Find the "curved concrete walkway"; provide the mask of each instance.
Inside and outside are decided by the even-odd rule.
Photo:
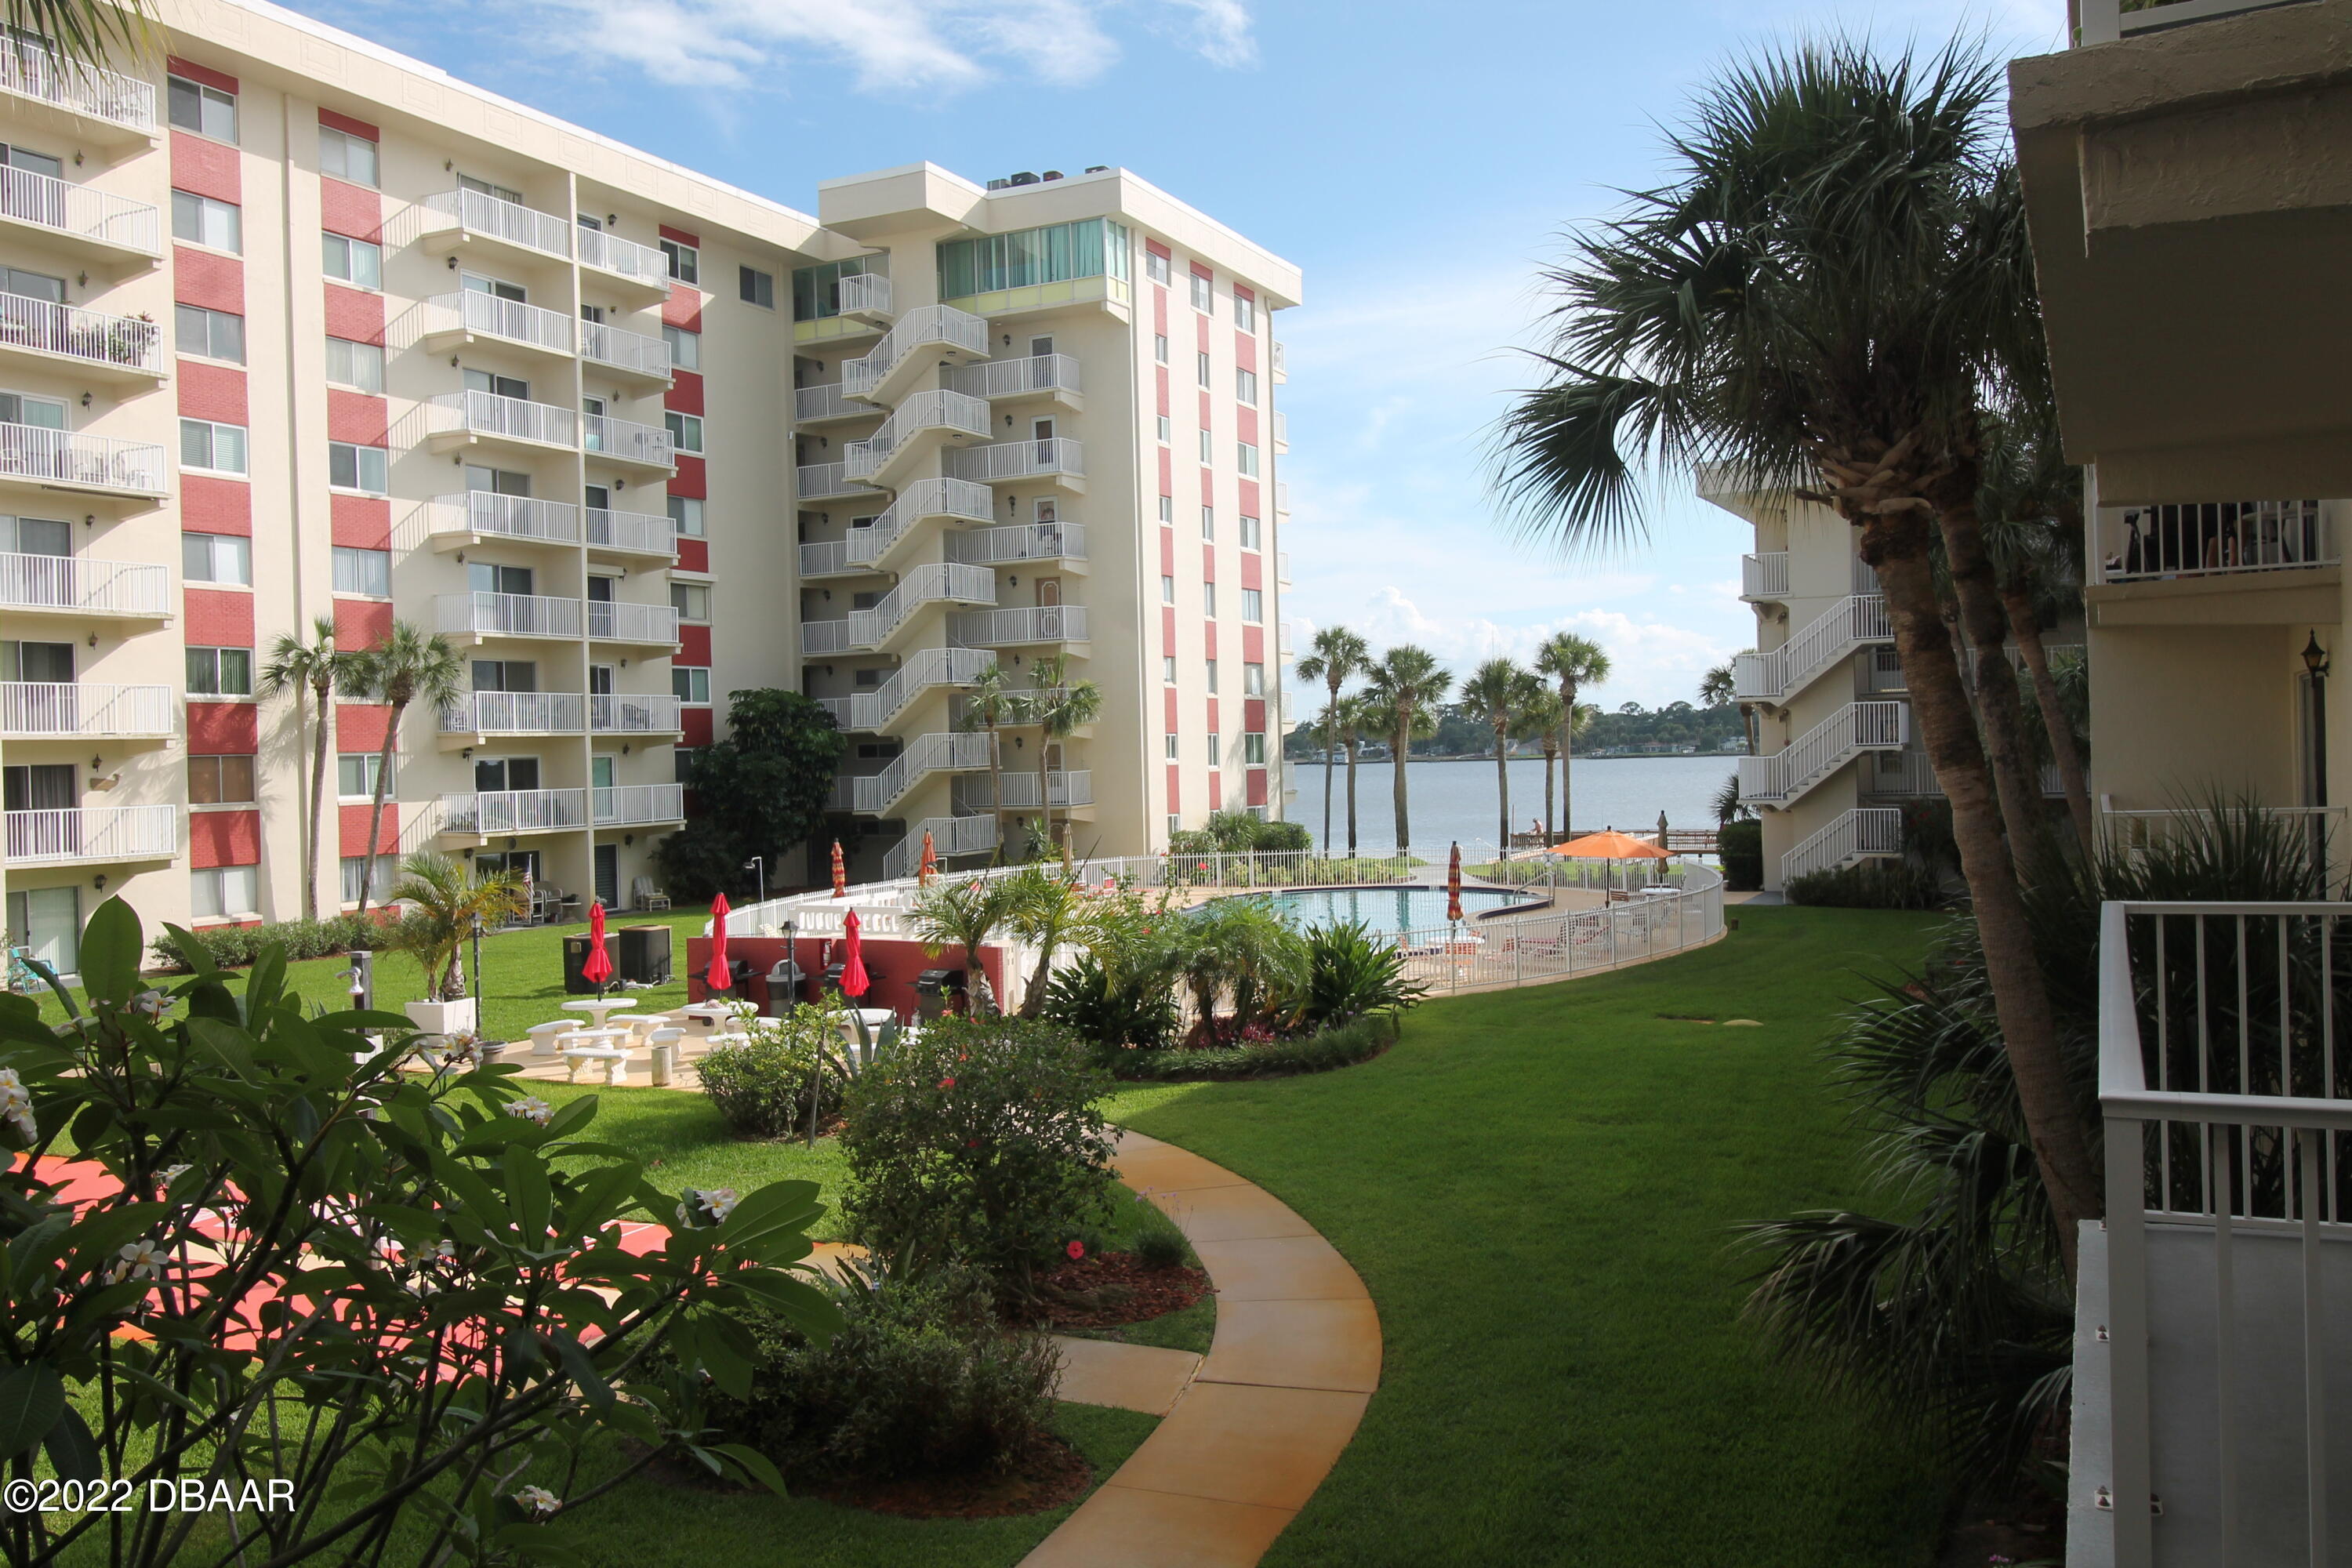
[[[1179,1148],[1126,1131],[1118,1143],[1118,1173],[1182,1227],[1217,1290],[1216,1332],[1206,1358],[1145,1347],[1067,1340],[1066,1349],[1064,1398],[1168,1411],[1156,1430],[1094,1494],[1024,1560],[1024,1568],[1251,1568],[1306,1503],[1350,1439],[1380,1380],[1381,1344],[1376,1310],[1356,1272],[1319,1234],[1274,1196],[1223,1168]]]

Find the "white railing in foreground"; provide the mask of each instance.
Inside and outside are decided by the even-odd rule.
[[[1779,702],[1802,689],[1831,666],[1865,644],[1892,641],[1892,625],[1882,595],[1848,596],[1802,628],[1780,647],[1763,653],[1737,655],[1734,661],[1735,692],[1739,699]]]
[[[1786,551],[1743,555],[1742,597],[1748,599],[1780,598],[1788,595],[1790,585],[1790,554]]]
[[[168,686],[101,683],[0,682],[0,736],[17,738],[167,737],[176,732],[174,690]]]
[[[461,432],[571,447],[578,446],[578,416],[568,408],[471,389],[458,393],[436,395],[426,406],[426,429],[435,435]]]
[[[507,340],[558,353],[571,354],[574,340],[572,321],[566,314],[470,289],[428,298],[417,308],[419,331],[424,336],[461,331]]]
[[[163,230],[160,208],[118,194],[17,167],[0,167],[0,216],[107,246],[131,249],[150,256],[160,255]]]
[[[100,67],[67,63],[51,48],[23,40],[11,40],[0,52],[0,89],[152,135],[158,128],[154,84]]]
[[[988,767],[992,736],[981,732],[940,731],[913,737],[906,742],[905,749],[878,773],[853,778],[852,810],[875,815],[884,811],[922,777],[934,770],[980,770]]]
[[[481,533],[568,543],[578,539],[577,509],[569,503],[528,497],[476,490],[436,498],[432,504],[431,531],[436,533]]]
[[[165,450],[162,446],[35,426],[0,423],[0,475],[71,486],[161,495],[165,489]]]
[[[1034,476],[1059,475],[1084,476],[1083,445],[1075,438],[1055,437],[1041,439],[1022,439],[953,449],[946,454],[946,468],[951,477],[977,483],[997,482]]]
[[[868,731],[879,731],[921,692],[940,687],[959,687],[972,684],[985,669],[996,662],[993,655],[982,649],[931,647],[910,652],[893,674],[871,692],[856,693],[849,700],[847,728]]]
[[[1076,604],[960,612],[950,616],[948,632],[950,642],[958,646],[986,647],[1041,642],[1080,642],[1088,640],[1087,607]]]
[[[84,556],[0,553],[0,605],[13,608],[62,611],[95,616],[165,616],[171,613],[170,574],[164,565]]]
[[[0,840],[12,865],[169,858],[178,853],[178,808],[168,805],[6,810]]]
[[[152,321],[120,316],[13,293],[0,292],[0,344],[93,364],[160,375],[163,373],[163,345],[159,325]]]
[[[576,233],[581,265],[633,279],[667,292],[670,285],[668,258],[661,250],[606,232],[580,226]]]
[[[1782,884],[1810,873],[1842,868],[1865,857],[1899,855],[1902,851],[1902,810],[1895,807],[1873,807],[1848,810],[1787,852],[1781,857],[1780,872]]]
[[[431,225],[436,228],[451,226],[557,257],[569,258],[572,253],[573,225],[559,217],[473,190],[461,189],[430,195],[417,205],[441,220]]]
[[[454,734],[576,734],[585,731],[586,698],[581,693],[486,690],[468,692],[443,710],[440,718],[440,731]]]
[[[581,355],[592,362],[650,377],[664,378],[673,375],[672,354],[667,340],[603,323],[583,322]]]

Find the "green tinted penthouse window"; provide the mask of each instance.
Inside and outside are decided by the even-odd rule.
[[[942,243],[938,247],[941,299],[953,299],[1012,289],[1098,276],[1129,278],[1128,232],[1123,226],[1107,219],[1090,219],[994,236]]]
[[[839,282],[845,278],[861,276],[873,269],[879,258],[867,257],[796,268],[792,273],[793,316],[795,321],[832,318],[839,314]]]

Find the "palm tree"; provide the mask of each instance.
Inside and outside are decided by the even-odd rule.
[[[1077,728],[1094,721],[1099,715],[1103,700],[1101,689],[1094,681],[1069,678],[1069,655],[1061,653],[1038,660],[1033,669],[1034,690],[1024,694],[1022,718],[1041,731],[1038,770],[1041,791],[1041,815],[1051,841],[1066,850],[1066,816],[1057,836],[1050,795],[1050,756]]]
[[[1034,862],[1003,880],[1008,890],[1006,921],[1014,933],[1036,949],[1036,963],[1026,987],[1020,1015],[1024,1017],[1039,1017],[1045,1004],[1053,954],[1066,942],[1086,942],[1095,903],[1055,868]]]
[[[1498,854],[1507,854],[1509,843],[1509,792],[1507,764],[1510,738],[1522,728],[1524,712],[1546,694],[1538,676],[1503,657],[1486,660],[1462,685],[1460,696],[1468,718],[1489,726],[1493,734],[1498,791]]]
[[[1573,832],[1572,785],[1572,721],[1580,688],[1606,683],[1612,670],[1607,653],[1593,640],[1563,631],[1553,634],[1537,651],[1534,667],[1539,674],[1552,677],[1557,683],[1561,729],[1559,749],[1560,759],[1560,791],[1563,831]]]
[[[381,826],[401,721],[408,707],[419,700],[435,712],[455,701],[465,689],[466,662],[442,635],[425,633],[408,622],[395,620],[378,646],[352,653],[344,685],[389,708],[373,793],[368,835],[363,854],[358,913],[364,918],[369,906]]]
[[[1669,151],[1680,171],[1575,241],[1574,258],[1550,274],[1563,299],[1548,384],[1524,395],[1497,434],[1498,488],[1527,526],[1580,552],[1607,551],[1644,536],[1635,467],[1720,465],[1827,502],[1861,531],[1861,554],[1880,577],[1914,715],[1948,798],[2000,1026],[2071,1279],[2078,1224],[2102,1212],[2099,1173],[2064,1072],[2048,984],[2040,966],[2004,826],[2022,842],[2037,825],[1996,798],[1986,750],[1951,647],[1930,557],[1939,531],[1969,637],[2000,659],[2001,614],[1974,510],[1985,404],[2039,331],[2017,186],[2000,119],[2000,71],[1961,45],[1883,61],[1841,40],[1759,56],[1707,89]],[[2017,774],[2015,681],[1988,681],[1985,732],[2006,777]]]
[[[1382,720],[1391,742],[1393,760],[1392,793],[1396,848],[1401,855],[1411,846],[1406,763],[1412,741],[1433,736],[1437,728],[1436,708],[1452,689],[1452,678],[1433,654],[1412,644],[1393,647],[1366,670],[1368,700]]]
[[[304,916],[314,921],[319,914],[318,881],[321,843],[324,837],[323,785],[332,745],[334,693],[339,680],[348,674],[349,656],[337,653],[334,626],[331,617],[321,616],[314,620],[315,641],[306,644],[293,633],[279,633],[261,671],[257,692],[267,700],[289,692],[293,693],[298,742],[303,723],[306,695],[315,705],[318,716],[310,768],[309,808],[304,835],[305,861]]]
[[[521,873],[504,870],[478,877],[457,859],[431,851],[410,855],[402,864],[403,879],[391,890],[389,900],[412,906],[394,934],[394,949],[417,958],[424,973],[427,1000],[456,1001],[468,994],[462,967],[462,946],[478,922],[485,927],[499,926],[524,914],[529,903]]]
[[[1359,833],[1358,829],[1357,795],[1359,755],[1367,732],[1377,726],[1377,707],[1361,694],[1340,698],[1336,727],[1347,761],[1346,795],[1348,858],[1357,858]]]
[[[152,14],[144,0],[9,0],[5,19],[11,33],[17,37],[11,45],[21,49],[25,39],[37,39],[69,72],[108,66],[117,50],[142,58],[152,54],[156,42]]]
[[[1736,700],[1736,684],[1733,661],[1727,660],[1721,664],[1711,668],[1703,675],[1697,692],[1702,707],[1715,709],[1731,705]]]
[[[1324,721],[1325,777],[1323,852],[1328,859],[1331,849],[1331,802],[1335,752],[1339,748],[1338,731],[1340,694],[1347,682],[1370,667],[1370,647],[1362,637],[1341,626],[1320,628],[1311,639],[1309,651],[1295,662],[1294,673],[1301,681],[1324,681],[1328,695]]]
[[[1001,859],[1005,851],[1004,818],[1001,730],[1020,721],[1023,698],[1009,686],[1003,666],[993,659],[974,675],[965,706],[964,728],[978,731],[987,735],[992,811],[996,826],[997,854]]]
[[[974,1016],[982,1016],[994,1008],[992,997],[979,952],[995,929],[1009,921],[1020,894],[1012,879],[1002,875],[984,875],[936,884],[920,895],[908,915],[913,934],[929,944],[932,955],[950,945],[961,948],[966,961],[967,992]]]
[[[1553,767],[1559,754],[1561,731],[1567,727],[1561,720],[1559,695],[1545,689],[1520,713],[1520,724],[1512,736],[1516,741],[1535,741],[1545,756],[1545,800],[1544,828],[1546,844],[1558,841],[1554,828],[1555,781]]]

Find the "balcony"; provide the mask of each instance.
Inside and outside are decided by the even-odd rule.
[[[622,694],[594,693],[588,698],[588,719],[590,733],[599,735],[624,735],[670,736],[681,731],[682,700],[669,693]]]
[[[1781,856],[1780,869],[1781,886],[1801,876],[1849,867],[1865,858],[1900,856],[1904,851],[1901,808],[1871,807],[1845,811]]]
[[[1075,522],[1053,522],[1012,525],[949,532],[942,542],[948,560],[978,567],[1032,561],[1084,561],[1087,552],[1085,526]]]
[[[601,827],[656,826],[684,822],[684,785],[672,784],[598,787],[591,790],[591,806],[594,826]]]
[[[1070,491],[1083,491],[1085,468],[1081,443],[1074,438],[1058,437],[1001,442],[968,447],[945,454],[948,476],[976,483],[994,483],[1041,478]]]
[[[461,392],[436,395],[425,406],[425,426],[433,450],[445,453],[485,441],[523,449],[578,449],[580,416],[569,408],[468,389]]]
[[[142,500],[159,499],[166,492],[166,451],[160,446],[32,426],[0,423],[0,484],[20,489],[63,489]]]
[[[1270,345],[1270,366],[1272,382],[1278,384],[1286,383],[1286,347],[1281,342],[1273,342]]]
[[[461,550],[488,540],[573,545],[579,542],[578,509],[568,503],[481,491],[438,497],[431,504],[428,521],[435,548],[444,551]]]
[[[1286,429],[1286,412],[1276,410],[1270,415],[1271,442],[1274,452],[1278,455],[1287,453],[1289,449]]]
[[[169,569],[162,565],[74,556],[0,553],[0,605],[12,610],[93,618],[163,618],[172,614]]]
[[[436,629],[443,634],[476,637],[579,638],[583,627],[582,601],[572,598],[475,592],[442,595],[436,598]]]
[[[1901,751],[1908,736],[1908,705],[1899,701],[1865,701],[1847,704],[1780,751],[1767,755],[1738,758],[1738,772],[1741,799],[1754,804],[1784,807],[1802,797],[1850,762],[1869,751]]]
[[[1293,648],[1291,624],[1286,620],[1276,623],[1276,647],[1278,655],[1286,658],[1292,654]]]
[[[932,647],[910,652],[892,676],[871,692],[859,692],[850,699],[843,727],[864,732],[881,732],[920,696],[929,691],[969,687],[995,661],[993,655],[982,649]]]
[[[795,424],[811,425],[847,419],[872,418],[885,411],[872,403],[848,397],[839,383],[796,388],[794,393]]]
[[[1076,410],[1084,405],[1079,363],[1073,355],[1055,353],[957,367],[947,372],[943,384],[957,393],[991,401],[1045,398],[1063,407]]]
[[[598,322],[583,321],[581,325],[581,354],[583,359],[624,379],[652,385],[667,386],[674,379],[671,349],[664,339]]]
[[[0,91],[65,112],[78,121],[78,130],[92,141],[111,145],[155,139],[160,133],[156,89],[153,83],[102,68],[64,63],[52,50],[14,38],[0,55]]]
[[[2341,563],[2328,512],[2317,500],[2100,508],[2097,513],[2093,582],[2096,584],[2172,582],[2304,572]]]
[[[587,791],[580,788],[446,794],[439,798],[438,833],[451,837],[485,839],[494,837],[578,829],[588,826]]]
[[[492,737],[577,735],[586,731],[586,701],[583,694],[558,692],[477,691],[467,693],[440,711],[439,727],[444,750],[470,745]]]
[[[844,362],[842,382],[845,394],[887,405],[897,403],[900,395],[913,387],[919,374],[940,363],[958,364],[989,356],[989,328],[986,320],[947,305],[923,305],[903,316],[867,355]]]
[[[678,613],[672,605],[592,600],[587,605],[587,632],[591,641],[675,647],[678,642]]]
[[[0,739],[137,740],[172,738],[176,732],[176,702],[173,688],[161,685],[126,685],[93,682],[58,683],[0,682]]]
[[[992,570],[951,563],[929,563],[913,568],[870,609],[852,611],[846,621],[851,647],[882,649],[918,610],[929,604],[994,605],[998,592],[996,577]]]
[[[804,657],[845,652],[850,648],[849,624],[845,618],[802,621],[799,630],[800,647]]]
[[[160,259],[164,230],[161,211],[153,205],[105,191],[19,168],[0,168],[0,227],[21,230],[111,268],[122,268]]]
[[[675,470],[676,465],[673,438],[667,429],[607,416],[583,416],[584,447],[590,458],[620,466],[658,470],[666,474]]]
[[[1076,643],[1087,641],[1087,609],[1082,605],[1067,605],[961,612],[949,617],[948,631],[951,643],[965,647],[1000,647],[1029,644]]]
[[[426,247],[437,254],[477,249],[533,261],[570,260],[573,253],[574,223],[473,190],[461,189],[428,195],[416,208]]]
[[[573,321],[566,314],[470,289],[432,297],[416,307],[418,342],[437,353],[487,340],[537,353],[569,359],[576,352]]]
[[[840,278],[835,283],[836,307],[841,315],[874,321],[887,321],[893,312],[893,291],[888,276],[868,273]]]
[[[0,353],[33,363],[69,366],[87,375],[115,382],[153,384],[163,378],[166,365],[161,329],[153,321],[118,316],[20,295],[0,293]]]
[[[1286,587],[1291,586],[1290,562],[1287,551],[1276,552],[1276,580],[1278,586]]]
[[[583,510],[585,542],[590,550],[604,553],[652,556],[673,562],[677,555],[676,524],[668,515],[644,514],[589,507]]]
[[[1098,274],[1009,287],[958,297],[953,304],[992,320],[1080,306],[1094,306],[1124,324],[1132,303],[1132,287],[1127,279]]]
[[[882,870],[885,881],[915,876],[920,868],[922,847],[926,835],[930,837],[934,855],[940,858],[989,853],[998,846],[998,823],[993,816],[926,818],[913,826],[902,840],[885,854]]]
[[[7,862],[11,867],[170,860],[179,852],[178,808],[170,805],[15,810],[5,812],[5,838]]]
[[[888,508],[877,516],[871,527],[851,534],[851,561],[867,561],[878,565],[887,561],[898,541],[910,537],[917,524],[932,520],[986,523],[994,520],[993,495],[984,485],[956,479],[930,478],[910,481]]]
[[[866,479],[886,489],[891,486],[893,474],[941,442],[955,447],[990,435],[990,408],[986,401],[951,391],[930,389],[912,393],[868,438],[844,444],[845,475],[850,479]]]
[[[795,489],[797,500],[803,503],[823,500],[874,496],[874,489],[866,481],[848,479],[843,462],[800,466],[795,471]]]
[[[1790,555],[1786,551],[1743,555],[1742,560],[1742,585],[1740,597],[1747,602],[1777,602],[1788,597],[1790,591]]]
[[[899,755],[877,774],[853,777],[852,809],[861,814],[886,815],[919,781],[935,772],[984,769],[989,765],[992,736],[977,732],[946,731],[920,735],[910,740]]]
[[[1274,487],[1276,494],[1276,510],[1278,518],[1287,518],[1291,510],[1289,489],[1286,481],[1277,481]]]
[[[1094,802],[1090,770],[1049,772],[1045,795],[1053,807],[1090,806]],[[954,811],[966,816],[993,811],[999,804],[992,798],[992,779],[985,773],[954,778],[950,788]],[[1003,771],[1002,808],[1008,810],[1038,810],[1041,791],[1035,770],[1013,767]]]
[[[870,564],[871,550],[869,544],[855,536],[868,533],[871,530],[856,530],[852,537],[835,541],[803,543],[798,546],[799,571],[802,578],[874,574],[875,568]],[[863,556],[853,558],[852,551],[863,548]]]
[[[658,303],[667,299],[671,289],[668,258],[659,249],[583,226],[576,228],[576,242],[581,267],[599,275],[596,280],[635,303]]]
[[[1734,687],[1737,699],[1782,704],[1864,647],[1892,642],[1894,635],[1884,596],[1875,595],[1844,598],[1780,647],[1766,653],[1738,655],[1734,661]]]

